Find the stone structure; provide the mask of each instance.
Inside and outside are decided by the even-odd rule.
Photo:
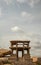
[[[29,47],[29,43],[30,43],[30,41],[21,41],[20,40],[18,41],[17,39],[16,41],[10,41],[11,45],[10,48],[12,51],[11,57],[12,57],[14,64],[14,65],[37,65],[35,63],[33,63],[32,59],[30,58],[30,49],[31,47]],[[20,51],[22,52],[22,57],[20,57],[18,56],[18,53]],[[16,50],[16,54],[13,53],[14,50]],[[15,58],[13,59],[13,57],[15,57],[16,56],[17,60],[15,60]],[[25,51],[27,52],[25,53]],[[13,55],[13,57],[12,56]],[[15,61],[14,60],[15,60]]]
[[[22,59],[24,56],[28,56],[26,55],[30,56],[29,49],[30,51],[30,49],[29,45],[30,41],[10,41],[11,43],[11,47],[10,48],[12,51],[12,55],[15,55],[13,53],[15,49],[16,53],[16,57],[18,60],[19,56],[18,58],[18,52],[21,51],[22,53]],[[25,53],[26,50],[27,53]]]
[[[31,47],[29,47],[29,43],[30,43],[30,41],[21,41],[20,40],[18,41],[18,40],[15,40],[15,41],[10,41],[11,44],[10,49],[11,49],[11,52],[9,58],[8,56],[5,56],[3,58],[0,58],[0,64],[3,65],[3,64],[7,64],[7,63],[11,65],[36,65],[36,63],[33,63],[32,59],[30,58],[30,49]],[[22,52],[22,56],[20,58],[18,54],[20,50]],[[16,53],[14,51],[16,51]],[[8,55],[9,53],[7,54]],[[25,53],[25,52],[27,52]],[[7,57],[5,58],[5,57]],[[14,53],[13,53],[14,52]],[[21,54],[20,55],[21,55]],[[15,57],[15,58],[14,58]]]

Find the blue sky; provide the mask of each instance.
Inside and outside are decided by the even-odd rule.
[[[17,39],[22,40],[30,40],[31,41],[30,46],[32,47],[31,50],[31,55],[34,56],[41,56],[41,0],[0,0],[0,48],[8,48],[10,43],[9,41],[12,40],[17,40],[15,39],[19,40]]]

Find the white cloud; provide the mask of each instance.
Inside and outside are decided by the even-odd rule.
[[[19,31],[20,30],[18,26],[16,26],[10,29],[13,31]]]
[[[31,14],[24,11],[21,13],[22,17],[27,17],[31,16]]]
[[[11,29],[13,32],[24,33],[24,32],[20,27],[16,26],[12,27]]]
[[[24,3],[25,5],[25,3],[29,5],[31,6],[29,7],[35,7],[33,6],[41,1],[39,0],[17,0],[18,3]]]
[[[23,11],[21,14],[23,18],[24,17],[27,15],[27,14],[28,13]]]
[[[12,3],[12,0],[4,0],[6,3],[8,5]]]
[[[24,11],[22,12],[21,13],[21,18],[24,20],[22,21],[32,22],[32,21],[34,17],[32,14]]]

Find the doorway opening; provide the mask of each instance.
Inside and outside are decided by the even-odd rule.
[[[18,58],[22,58],[22,51],[18,51]]]

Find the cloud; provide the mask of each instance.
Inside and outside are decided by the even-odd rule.
[[[23,17],[27,16],[27,12],[24,12],[24,10],[21,14],[22,18]]]
[[[40,41],[41,43],[41,34],[39,34],[35,33],[37,34],[32,34],[32,40],[36,42]]]
[[[29,6],[33,8],[35,5],[36,4],[37,4],[41,1],[39,0],[17,0],[17,2],[21,4],[24,3],[25,5],[25,3],[29,5]]]
[[[41,48],[41,42],[37,40],[37,42],[34,41],[34,45],[33,48],[37,50],[40,50]]]
[[[21,17],[24,21],[31,22],[32,22],[32,21],[34,17],[32,14],[24,11],[22,12],[21,13]]]
[[[34,22],[36,23],[41,23],[41,9],[39,13],[37,12],[39,14],[35,14],[34,17]],[[39,26],[38,28],[40,28]],[[38,24],[38,25],[39,25],[40,24]]]
[[[12,27],[11,29],[13,32],[24,33],[24,32],[20,27],[16,26]]]
[[[38,56],[36,57],[40,56],[41,44],[41,35],[39,34],[32,33],[31,38],[31,44],[30,42],[31,50],[31,55],[36,56]]]
[[[16,21],[13,23],[16,23],[20,25],[21,23],[21,25],[26,22],[27,23],[31,23],[33,21],[34,17],[31,13],[24,11],[20,11],[22,12],[18,15],[9,16],[8,19],[11,21]]]
[[[2,8],[0,8],[0,18],[2,15]]]
[[[35,42],[34,42],[32,43],[31,44],[31,55],[33,56],[37,56],[37,57],[41,56],[41,45],[39,41],[39,43]]]
[[[4,2],[8,5],[12,3],[12,0],[4,0]]]
[[[37,4],[41,1],[39,0],[28,0],[28,4],[32,7],[36,6],[34,5]]]
[[[17,2],[22,3],[26,2],[24,1],[26,0],[17,0]]]
[[[31,16],[31,14],[27,12],[23,11],[22,13],[21,11],[21,16],[24,17],[25,17],[28,16],[26,17]]]

